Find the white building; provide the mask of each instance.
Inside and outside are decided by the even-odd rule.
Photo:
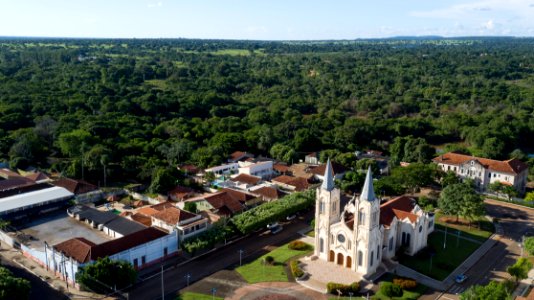
[[[425,213],[416,205],[414,200],[407,197],[399,197],[381,205],[374,193],[373,182],[370,169],[368,170],[361,196],[352,198],[341,213],[340,200],[340,190],[334,187],[332,165],[328,160],[322,185],[318,188],[316,204],[315,241],[315,255],[321,259],[350,269],[364,276],[369,276],[376,272],[383,259],[391,258],[402,245],[407,253],[412,255],[427,245],[427,235],[434,230],[434,221],[433,216]]]
[[[240,162],[239,165],[239,171],[238,169],[239,174],[245,174],[262,178],[263,179],[269,179],[272,177],[273,173],[273,161],[263,161],[258,163]]]
[[[152,225],[160,228],[170,233],[177,231],[179,236],[180,240],[191,237],[204,231],[208,228],[208,219],[200,215],[194,214],[174,207],[170,207],[162,210],[151,216],[152,220]]]
[[[506,185],[514,186],[519,193],[524,193],[526,187],[528,172],[528,165],[517,159],[513,159],[502,161],[476,157],[452,152],[449,152],[433,159],[434,162],[445,172],[451,171],[464,180],[468,178],[473,180],[478,189],[485,191],[491,183],[500,182]]]
[[[237,163],[227,163],[229,164],[225,164],[213,167],[206,169],[205,170],[206,174],[208,172],[214,173],[216,175],[220,175],[233,174],[237,173],[239,168],[239,164]]]

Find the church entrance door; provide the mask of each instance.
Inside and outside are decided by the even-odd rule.
[[[346,261],[346,266],[347,268],[351,268],[352,262],[351,256],[347,256]]]
[[[337,264],[343,266],[344,264],[344,258],[342,253],[338,253],[337,258]]]
[[[333,262],[334,262],[335,258],[335,255],[334,251],[330,250],[329,254],[329,258],[328,261]]]

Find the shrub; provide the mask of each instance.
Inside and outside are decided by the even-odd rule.
[[[396,284],[394,284],[390,282],[382,282],[379,289],[382,294],[388,297],[397,297],[402,296],[403,292],[400,286]]]
[[[273,256],[266,256],[264,259],[265,263],[271,265],[273,264],[275,260]]]
[[[292,250],[296,250],[300,251],[307,250],[310,248],[310,245],[302,241],[298,240],[294,241],[293,241],[288,244],[288,248]]]
[[[396,278],[393,280],[393,284],[395,284],[401,287],[401,289],[405,289],[410,290],[416,288],[417,284],[416,280],[409,278]]]
[[[290,268],[292,273],[295,278],[299,278],[303,276],[304,274],[304,273],[300,267],[298,265],[298,261],[294,260],[293,259],[290,263]]]
[[[348,296],[350,292],[351,293],[356,293],[360,290],[360,286],[359,282],[353,282],[353,283],[349,285],[332,282],[328,282],[330,283],[327,283],[327,292],[336,296],[337,295],[339,290],[343,296]]]

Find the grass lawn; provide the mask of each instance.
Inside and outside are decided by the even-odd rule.
[[[331,296],[327,299],[330,300],[350,300],[348,299],[357,300],[364,300],[366,299],[365,297],[355,296],[351,297],[353,298],[347,297],[343,297],[345,296],[339,297],[335,296]]]
[[[286,282],[289,280],[284,268],[286,262],[293,257],[303,255],[311,252],[312,246],[307,250],[302,251],[289,249],[287,243],[255,260],[236,269],[248,283],[267,282],[275,281]],[[273,265],[263,264],[263,261],[266,256],[271,256],[275,259]]]
[[[218,296],[212,297],[212,295],[208,295],[190,292],[185,292],[177,297],[176,300],[211,300],[213,299],[218,300],[222,300],[225,298],[217,297]]]
[[[488,239],[495,230],[494,225],[488,220],[484,218],[474,221],[471,226],[467,225],[467,221],[461,219],[457,224],[453,221],[457,218],[453,216],[447,216],[437,213],[435,217],[436,221],[436,229],[445,230],[445,226],[448,227],[448,232],[456,235],[460,230],[460,236],[466,237],[477,240],[483,242]],[[446,219],[450,222],[445,222]]]
[[[464,239],[460,239],[458,244],[456,235],[451,234],[447,234],[447,244],[445,249],[443,249],[445,232],[439,232],[435,231],[428,236],[428,245],[436,252],[432,259],[432,269],[430,265],[431,259],[429,253],[420,253],[415,256],[410,256],[404,255],[399,259],[400,263],[421,273],[441,281],[446,278],[449,274],[474,252],[481,244],[470,241]]]

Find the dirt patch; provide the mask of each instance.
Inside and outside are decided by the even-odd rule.
[[[230,295],[236,290],[246,285],[247,283],[238,273],[232,270],[222,270],[215,273],[210,276],[206,277],[199,281],[180,291],[183,292],[193,292],[202,294],[211,295],[212,288],[216,288],[217,290],[216,296],[225,298]]]

